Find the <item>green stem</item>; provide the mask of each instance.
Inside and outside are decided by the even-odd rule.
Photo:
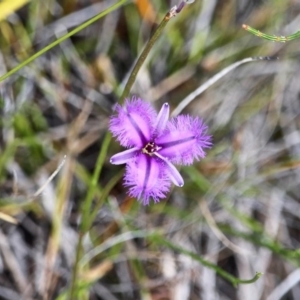
[[[76,251],[74,268],[73,269],[71,283],[69,299],[71,300],[75,299],[76,289],[76,282],[78,271],[78,263],[82,254],[82,247],[81,247],[84,235],[82,232],[79,232],[79,237],[77,246]]]
[[[2,76],[0,78],[0,82],[4,80],[16,72],[24,67],[37,58],[45,53],[49,50],[56,46],[63,41],[67,39],[80,31],[93,23],[106,15],[111,12],[115,10],[121,6],[129,0],[122,0],[107,9],[84,23],[65,35],[44,48],[24,61],[8,72]]]
[[[81,232],[85,234],[89,228],[90,224],[90,216],[92,203],[100,175],[104,162],[106,158],[107,151],[111,140],[111,133],[107,132],[102,143],[100,152],[96,163],[96,167],[92,178],[91,184],[88,191],[87,195],[83,203],[82,221],[81,224]]]
[[[247,31],[255,35],[256,36],[263,38],[267,40],[279,42],[285,42],[293,40],[299,37],[300,37],[300,31],[288,36],[282,36],[270,35],[263,33],[256,29],[247,25],[243,24],[242,27]]]
[[[172,250],[177,251],[186,255],[197,261],[203,265],[211,269],[212,269],[219,275],[230,282],[236,287],[239,284],[248,284],[253,283],[259,279],[262,274],[257,272],[253,278],[245,280],[241,279],[238,278],[230,274],[222,269],[218,266],[204,259],[200,256],[195,253],[192,252],[181,247],[176,245],[160,236],[156,235],[153,239],[153,241],[165,246]]]
[[[96,167],[92,179],[87,195],[83,203],[82,212],[82,218],[80,230],[78,244],[77,242],[76,256],[74,264],[72,277],[70,291],[70,295],[69,299],[71,300],[75,299],[77,273],[78,275],[79,261],[81,256],[82,250],[82,242],[85,235],[90,225],[90,213],[92,202],[96,189],[98,182],[99,177],[105,160],[108,148],[111,140],[111,136],[108,131],[104,138],[101,149],[96,163]]]
[[[170,12],[168,12],[165,16],[162,21],[158,26],[155,32],[145,47],[137,61],[130,75],[120,99],[120,103],[123,103],[124,99],[128,97],[131,89],[136,79],[138,73],[140,69],[147,57],[151,49],[157,40],[160,36],[162,32],[162,31],[172,16]]]
[[[113,176],[102,191],[101,195],[99,198],[99,199],[95,205],[92,212],[91,211],[90,220],[90,227],[96,217],[97,214],[105,200],[109,194],[111,190],[117,183],[121,178],[123,175],[124,171],[122,168],[117,174]]]

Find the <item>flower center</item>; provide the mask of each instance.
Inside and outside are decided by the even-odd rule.
[[[157,151],[161,149],[161,147],[157,146],[154,142],[151,142],[147,143],[145,147],[142,149],[142,153],[147,154],[151,156]]]

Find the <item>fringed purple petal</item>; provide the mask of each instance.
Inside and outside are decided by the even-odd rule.
[[[206,134],[207,130],[207,126],[198,117],[194,118],[186,115],[179,115],[168,122],[168,127],[165,133],[155,139],[155,143],[162,148],[158,151],[161,156],[168,158],[171,162],[179,164],[187,165],[192,164],[194,159],[198,160],[206,156],[204,149],[206,148],[210,148],[212,144],[211,141],[211,136]]]
[[[116,105],[115,111],[116,109],[117,114],[111,117],[109,128],[113,135],[119,141],[122,146],[127,147],[141,147],[149,141],[151,137],[153,130],[153,126],[156,119],[156,113],[150,104],[138,98],[133,97],[131,100],[126,100],[125,104],[124,106]]]
[[[139,152],[141,152],[140,148],[134,147],[136,148],[131,148],[131,149],[120,152],[112,156],[110,160],[110,163],[117,165],[127,163],[133,159],[137,156]]]
[[[155,202],[159,202],[159,200],[166,197],[166,194],[169,190],[170,186],[170,182],[166,176],[165,171],[165,165],[160,161],[154,157],[148,156],[150,155],[140,154],[135,160],[127,164],[125,176],[125,185],[129,187],[129,192],[130,196],[138,198],[138,200],[142,201],[144,205],[148,205],[151,197]]]
[[[176,168],[169,160],[156,153],[155,155],[165,162],[165,171],[167,175],[173,183],[177,186],[181,187],[184,185],[184,181],[178,170]]]
[[[164,103],[157,117],[154,127],[154,132],[153,136],[155,137],[160,135],[161,134],[162,134],[166,127],[168,121],[169,115],[169,105],[168,103]]]

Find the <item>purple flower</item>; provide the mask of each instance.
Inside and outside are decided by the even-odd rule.
[[[169,121],[169,107],[168,103],[164,103],[158,115],[151,105],[139,98],[134,97],[130,100],[126,100],[124,106],[116,105],[116,115],[112,116],[110,122],[110,130],[120,143],[123,146],[129,149],[114,155],[110,161],[113,164],[126,164],[126,170],[124,178],[125,186],[129,186],[129,195],[143,201],[143,205],[148,205],[151,197],[156,202],[165,197],[170,188],[171,182],[178,186],[182,187],[184,183],[183,178],[173,164],[189,165],[193,163],[194,159],[198,160],[206,156],[203,148],[209,148],[211,145],[211,137],[206,135],[207,127],[198,117],[194,118],[187,115],[180,115],[174,118]]]

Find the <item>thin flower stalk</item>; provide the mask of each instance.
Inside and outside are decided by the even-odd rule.
[[[170,9],[164,17],[160,24],[158,26],[156,30],[153,35],[148,42],[145,47],[138,59],[134,67],[131,72],[130,76],[124,88],[124,90],[121,96],[119,103],[123,103],[123,102],[129,95],[131,89],[136,79],[138,73],[141,67],[145,61],[150,51],[157,40],[160,37],[163,30],[171,18],[175,17],[182,10],[186,3],[187,4],[192,2],[182,1],[181,1],[179,5],[177,7],[176,5]]]

